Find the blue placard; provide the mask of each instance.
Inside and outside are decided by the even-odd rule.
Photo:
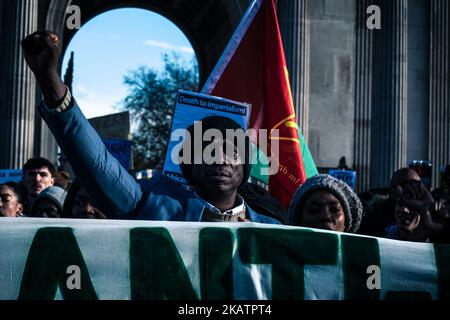
[[[354,190],[356,185],[356,171],[343,170],[333,169],[334,170],[329,170],[329,175],[330,175],[336,178],[345,182],[346,183]]]
[[[163,174],[174,181],[186,184],[188,183],[184,176],[178,163],[172,160],[174,155],[178,155],[184,138],[173,134],[180,129],[186,129],[195,122],[209,116],[225,116],[233,120],[246,130],[251,112],[251,105],[222,98],[188,91],[180,90],[178,92],[171,128],[171,133],[168,144],[163,171]]]
[[[3,183],[11,181],[18,182],[20,182],[22,179],[22,170],[18,169],[1,169],[0,172],[0,183]]]

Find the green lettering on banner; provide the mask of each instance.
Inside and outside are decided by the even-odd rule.
[[[322,233],[304,230],[260,229],[258,228],[238,228],[239,244],[239,254],[242,262],[248,264],[272,264],[272,299],[304,299],[304,265],[332,265],[337,263],[338,236],[330,233]]]
[[[346,235],[341,235],[343,272],[344,276],[344,289],[345,299],[354,300],[354,299],[369,300],[378,300],[380,297],[380,290],[376,289],[369,290],[367,283],[367,279],[371,276],[367,272],[367,268],[372,265],[380,266],[380,258],[378,242],[376,239],[372,238],[358,237]]]
[[[450,298],[450,246],[443,244],[434,244],[434,250],[435,254],[436,266],[438,277],[438,298],[440,299],[449,300]]]
[[[209,300],[218,300],[233,299],[233,267],[232,263],[233,259],[233,242],[231,230],[223,228],[205,228],[200,231],[200,243],[199,254],[200,266],[201,288],[201,293],[202,299]]]
[[[58,286],[64,299],[82,300],[86,299],[97,299],[97,297],[81,252],[71,228],[61,228],[49,227],[39,229],[36,233],[28,255],[23,275],[18,299],[35,300],[47,300],[54,299]],[[80,270],[80,289],[74,289],[70,290],[67,286],[67,280],[71,275],[67,273],[68,266],[78,266]]]
[[[167,229],[163,228],[135,228],[130,230],[130,275],[131,295],[132,299],[178,300],[185,299],[197,299],[197,297],[189,277],[187,270]]]

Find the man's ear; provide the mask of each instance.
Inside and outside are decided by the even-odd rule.
[[[53,186],[55,182],[55,178],[53,176],[51,180],[51,185]]]

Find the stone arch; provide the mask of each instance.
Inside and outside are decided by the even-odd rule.
[[[82,16],[82,25],[98,15],[111,10],[130,7],[145,9],[158,13],[170,20],[185,34],[192,44],[198,60],[201,84],[205,81],[227,44],[236,27],[249,4],[250,0],[196,0],[184,1],[178,0],[174,1],[156,0],[112,0],[94,1],[72,0],[50,0],[47,9],[45,23],[45,28],[62,34],[63,40],[63,52],[78,30],[69,30],[65,28],[66,10],[69,5],[77,5],[81,8]]]

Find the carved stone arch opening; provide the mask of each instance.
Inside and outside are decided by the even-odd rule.
[[[81,10],[81,22],[82,26],[94,17],[111,10],[123,8],[136,8],[150,10],[163,16],[175,24],[185,35],[189,40],[196,54],[199,67],[200,85],[205,81],[227,44],[236,27],[249,4],[251,0],[178,0],[174,1],[158,0],[104,0],[100,1],[68,0],[49,0],[44,28],[57,32],[63,36],[63,52],[65,51],[70,41],[75,35],[78,30],[70,30],[65,27],[65,22],[67,17],[66,10],[69,5],[78,5]]]

